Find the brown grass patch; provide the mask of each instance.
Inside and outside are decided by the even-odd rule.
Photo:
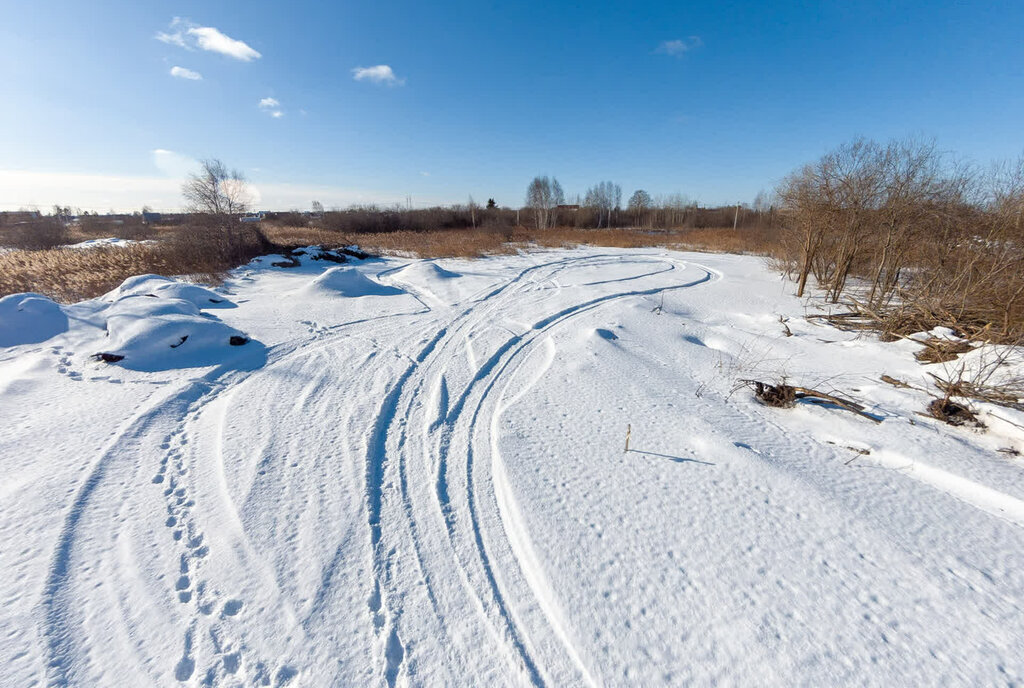
[[[973,348],[967,341],[956,341],[932,338],[918,343],[924,344],[924,348],[915,353],[915,358],[923,364],[941,363],[956,360],[960,354],[970,352]]]
[[[735,230],[730,228],[663,231],[625,229],[589,229],[561,228],[539,231],[517,227],[349,233],[313,227],[299,227],[265,222],[259,227],[166,227],[152,230],[153,243],[79,250],[54,248],[34,251],[17,250],[0,255],[0,296],[27,291],[42,293],[62,302],[69,302],[98,296],[119,285],[126,278],[138,274],[189,275],[206,282],[217,282],[226,271],[243,264],[255,256],[288,251],[302,246],[319,245],[329,249],[353,244],[373,254],[414,256],[422,258],[471,258],[510,253],[532,247],[568,247],[587,245],[627,248],[662,246],[687,250],[757,252],[764,249],[764,235],[754,228]]]
[[[112,289],[131,276],[150,273],[168,276],[188,275],[205,282],[218,282],[225,271],[242,264],[258,255],[274,252],[276,248],[256,231],[247,228],[229,231],[191,230],[180,231],[157,243],[132,245],[123,247],[100,247],[88,249],[54,249],[34,251],[19,250],[0,254],[0,296],[21,292],[37,292],[66,303],[98,296]]]

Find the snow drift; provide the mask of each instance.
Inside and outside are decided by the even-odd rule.
[[[102,297],[103,300],[114,302],[125,297],[143,295],[169,299],[178,299],[188,301],[200,309],[209,308],[235,308],[234,304],[219,294],[209,289],[196,285],[177,281],[163,276],[148,274],[128,278],[121,285]]]
[[[68,329],[68,318],[61,306],[45,296],[33,293],[21,293],[0,298],[0,347],[7,347],[46,341]]]
[[[249,343],[249,338],[241,332],[202,312],[193,301],[175,297],[165,298],[148,295],[130,295],[118,299],[107,310],[106,326],[109,342],[97,355],[101,359],[137,370],[162,370],[216,365],[233,356],[235,348]],[[165,292],[174,293],[172,288]]]

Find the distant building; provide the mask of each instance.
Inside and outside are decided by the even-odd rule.
[[[266,211],[258,211],[260,212],[251,213],[240,218],[240,222],[246,223],[255,222],[261,222],[266,216]]]
[[[147,212],[142,212],[143,224],[153,224],[158,223],[162,221],[162,214],[158,212]]]
[[[560,205],[556,206],[556,211],[565,211],[576,212],[580,210],[580,205],[576,204],[566,204],[564,205]]]

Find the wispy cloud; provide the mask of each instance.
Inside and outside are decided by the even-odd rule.
[[[199,49],[218,53],[245,62],[260,58],[261,54],[243,41],[228,36],[215,27],[201,26],[176,16],[172,21],[168,31],[158,32],[155,37],[159,41],[189,50]]]
[[[198,168],[199,164],[196,160],[188,156],[166,149],[154,149],[152,152],[152,157],[155,167],[168,177],[176,179],[184,179],[189,173],[194,171]]]
[[[126,176],[99,174],[54,173],[0,169],[0,188],[4,192],[0,200],[0,210],[16,210],[21,207],[50,208],[54,203],[104,212],[110,209],[117,211],[132,211],[147,205],[153,209],[170,211],[182,207],[181,182],[186,172],[196,170],[197,163],[184,167],[189,158],[159,148],[151,153],[161,172],[158,176]],[[254,197],[254,204],[266,209],[287,209],[307,206],[310,198],[318,198],[327,208],[354,205],[399,203],[406,200],[405,191],[328,186],[313,186],[272,183],[252,183],[247,187]],[[441,198],[417,198],[425,206],[441,203]]]
[[[660,43],[655,51],[656,53],[679,57],[702,46],[703,42],[699,36],[692,35],[684,39],[667,40]]]
[[[196,37],[198,44],[201,49],[219,53],[243,61],[249,61],[262,57],[260,53],[241,40],[233,39],[213,27],[194,27],[187,30],[189,34]]]
[[[392,86],[404,85],[405,79],[397,77],[392,68],[388,65],[377,65],[369,67],[357,67],[352,69],[353,77],[356,81],[365,81]]]
[[[202,80],[202,75],[195,71],[175,65],[170,71],[171,76],[182,79],[191,80]]]
[[[276,98],[270,97],[260,99],[258,107],[275,119],[283,117],[284,113],[280,108],[280,103]]]

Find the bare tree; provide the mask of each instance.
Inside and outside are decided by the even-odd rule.
[[[182,189],[189,212],[202,213],[228,218],[246,212],[251,202],[251,196],[248,191],[244,175],[237,170],[230,170],[218,159],[202,160],[200,172],[190,174]]]
[[[643,189],[638,189],[632,195],[628,203],[628,208],[632,216],[634,225],[639,227],[643,225],[647,214],[652,205],[652,200],[649,194]]]
[[[597,216],[597,227],[611,226],[613,212],[620,208],[622,194],[620,186],[610,181],[604,181],[590,188],[585,196],[584,205],[596,212]]]
[[[534,178],[528,187],[526,198],[526,206],[534,212],[537,229],[545,229],[554,225],[556,219],[555,208],[564,202],[564,193],[560,184],[555,177],[539,176]]]

